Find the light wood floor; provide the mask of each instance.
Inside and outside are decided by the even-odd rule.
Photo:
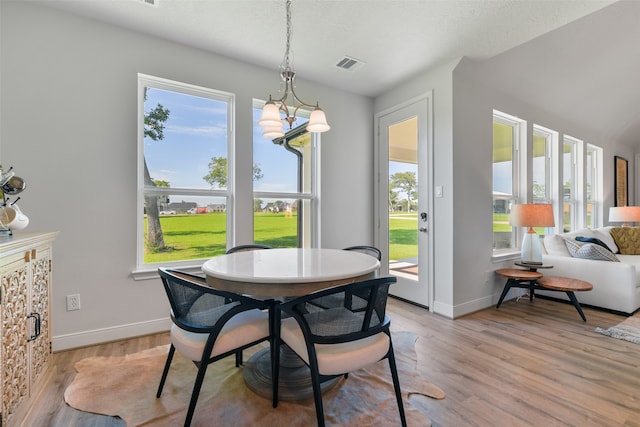
[[[428,414],[434,426],[599,426],[640,426],[640,346],[594,333],[596,326],[607,328],[621,322],[625,317],[585,308],[588,321],[583,323],[573,306],[539,298],[532,303],[526,299],[505,301],[500,309],[490,308],[465,316],[454,321],[397,300],[390,300],[388,312],[391,317],[393,331],[407,330],[417,334],[418,369],[432,382],[444,390],[447,397],[443,400],[410,397],[413,404]],[[57,374],[54,382],[46,391],[36,410],[37,426],[125,426],[120,419],[81,412],[68,407],[63,401],[63,391],[76,374],[72,364],[85,357],[97,355],[122,355],[168,343],[168,334],[162,334],[56,353]]]

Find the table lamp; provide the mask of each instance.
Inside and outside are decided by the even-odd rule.
[[[629,226],[629,222],[636,222],[640,221],[640,206],[624,206],[622,207],[610,207],[609,214],[609,222],[623,222],[623,226]]]
[[[521,261],[525,263],[538,265],[542,265],[542,247],[538,236],[532,227],[552,227],[555,225],[554,221],[553,208],[551,204],[533,204],[521,204],[512,206],[510,216],[510,224],[519,227],[529,227],[522,240]]]

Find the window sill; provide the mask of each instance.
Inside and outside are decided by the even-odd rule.
[[[493,253],[491,259],[492,263],[499,263],[501,262],[520,259],[521,251],[517,250],[508,250],[504,251],[497,251]]]
[[[159,278],[158,270],[157,266],[156,268],[147,267],[134,270],[131,273],[131,275],[135,281],[148,280],[155,279]],[[201,265],[186,265],[182,266],[165,266],[168,268],[174,268],[187,273],[196,274],[202,274]]]

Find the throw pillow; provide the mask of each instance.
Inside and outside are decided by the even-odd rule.
[[[580,242],[587,243],[593,243],[599,245],[608,250],[611,251],[611,249],[601,240],[597,238],[593,237],[576,236],[575,240]]]
[[[611,261],[618,262],[620,260],[609,250],[597,244],[590,243],[582,244],[570,240],[566,240],[566,246],[572,256],[578,258],[593,260]]]
[[[620,254],[629,255],[640,255],[640,228],[636,227],[615,227],[610,230],[610,233],[619,249]]]

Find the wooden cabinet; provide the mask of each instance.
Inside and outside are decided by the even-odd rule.
[[[52,377],[51,316],[51,291],[52,243],[57,233],[27,233],[6,237],[0,237],[0,392],[0,426],[8,426],[21,425],[28,414],[32,403]]]

